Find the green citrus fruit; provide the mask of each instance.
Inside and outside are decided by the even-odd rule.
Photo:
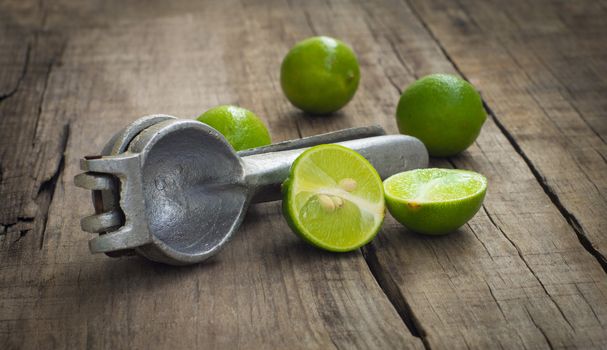
[[[228,105],[221,105],[213,108],[203,113],[197,120],[209,125],[221,133],[228,141],[236,151],[263,146],[270,144],[271,140],[269,133],[266,127],[260,119],[255,114],[248,110],[240,107]]]
[[[341,108],[351,100],[357,89],[360,78],[359,66],[356,56],[350,47],[338,40],[324,36],[319,36],[306,39],[296,44],[286,55],[281,66],[281,88],[290,102],[297,107],[312,114],[324,114],[333,112]]]
[[[398,104],[396,115],[398,127],[401,133],[418,137],[426,146],[431,156],[451,156],[464,150],[472,144],[479,134],[486,117],[480,96],[471,84],[455,76],[444,74],[434,74],[419,79],[407,88],[402,95]]]
[[[366,244],[376,236],[382,224],[385,213],[385,203],[382,182],[377,172],[369,162],[359,154],[345,147],[333,144],[315,146],[301,154],[292,165],[288,179],[283,184],[283,212],[292,230],[310,244],[323,249],[336,252],[345,252],[354,250]]]
[[[486,193],[487,181],[485,177],[477,173],[471,171],[451,169],[430,169],[413,170],[393,175],[384,181],[384,187],[387,205],[390,212],[394,218],[406,227],[413,231],[431,235],[438,235],[451,232],[462,226],[475,215],[481,206]]]

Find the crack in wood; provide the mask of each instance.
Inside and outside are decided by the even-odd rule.
[[[500,121],[484,99],[482,99],[483,106],[491,117],[500,131],[505,137],[511,145],[515,151],[523,160],[545,193],[574,231],[582,247],[594,257],[602,268],[605,273],[607,273],[607,258],[596,249],[588,238],[577,218],[563,204],[556,193],[551,187],[517,142],[513,136]],[[411,11],[428,33],[446,58],[461,77],[467,81],[469,80],[450,55],[427,24],[415,9],[409,0],[404,0],[411,10]]]
[[[30,230],[29,229],[19,230],[19,235],[10,245],[11,248],[21,240]]]
[[[506,138],[526,164],[549,199],[572,228],[583,248],[587,251],[594,257],[605,272],[607,273],[607,258],[600,253],[593,245],[588,238],[576,216],[567,209],[561,201],[556,193],[551,187],[546,180],[518,144],[512,135],[499,120],[489,106],[483,100],[483,105],[491,116],[498,128]]]
[[[61,56],[65,48],[65,43],[57,54],[52,57],[49,62],[47,66],[46,74],[42,92],[38,108],[37,116],[36,117],[32,139],[32,146],[34,145],[36,140],[36,136],[38,132],[39,123],[42,112],[43,107],[46,99],[46,95],[51,74],[52,71],[57,59]]]
[[[296,130],[299,137],[299,138],[303,138],[304,137],[302,132],[300,124],[298,120],[299,119],[296,119],[294,125],[295,123]]]
[[[483,247],[487,253],[489,257],[492,261],[495,261],[494,258],[486,245],[484,241],[481,240],[473,226],[468,223],[466,223],[466,225],[470,230],[473,234],[474,236],[480,243]]]
[[[304,13],[306,21],[306,22],[314,35],[314,36],[318,36],[318,33],[312,22],[310,15],[306,10]]]
[[[360,249],[369,269],[380,287],[401,318],[406,327],[413,336],[421,339],[424,347],[429,350],[431,348],[427,340],[426,333],[420,322],[414,314],[411,307],[390,274],[384,270],[377,256],[375,246],[373,241]]]
[[[40,209],[42,220],[41,228],[39,233],[40,235],[40,239],[39,248],[42,249],[46,232],[50,207],[54,198],[55,193],[58,180],[65,167],[65,154],[70,134],[70,123],[68,122],[64,127],[60,142],[60,147],[61,157],[55,170],[51,177],[40,184],[37,195],[36,200]]]
[[[504,320],[507,320],[507,318],[501,306],[501,305],[495,295],[493,290],[489,284],[485,279],[484,281],[489,291],[491,296],[495,302]]]
[[[514,242],[503,230],[500,226],[498,226],[489,212],[483,204],[482,208],[488,218],[494,227],[496,227],[505,239],[509,241],[510,243],[515,249],[519,257],[540,285],[545,293],[549,298],[557,309],[567,324],[574,330],[573,326],[568,319],[560,306],[549,292],[544,284],[541,280],[537,275],[525,258],[524,255],[520,249]]]
[[[408,73],[411,76],[415,79],[418,79],[418,75],[413,71],[411,69],[406,63],[403,57],[401,56],[392,40],[391,41],[387,36],[386,39],[400,64]],[[400,98],[404,90],[400,88],[396,82],[394,82],[393,78],[387,73],[385,69],[382,69],[382,71],[389,82],[396,90]]]
[[[26,49],[25,58],[23,66],[22,71],[13,89],[8,92],[8,93],[1,95],[0,96],[0,102],[14,95],[18,90],[27,73],[30,61],[31,46],[28,42]],[[0,181],[2,180],[1,173],[0,171]]]
[[[2,225],[2,232],[0,232],[0,235],[6,235],[8,233],[8,229],[9,229],[17,224],[19,222],[15,222],[13,223],[9,223],[3,224],[5,223],[0,224],[1,227]]]
[[[559,76],[550,65],[546,64],[545,59],[541,56],[532,51],[533,56],[537,58],[540,63],[561,86],[567,93],[571,97],[572,101],[567,100],[567,104],[573,109],[585,125],[605,144],[607,144],[607,141],[604,136],[600,134],[586,118],[583,113],[579,110],[574,101],[578,101],[575,95],[576,95],[571,89]],[[522,68],[518,61],[510,52],[507,48],[507,50],[517,66],[521,67],[521,70],[527,74]]]
[[[602,153],[597,150],[594,151],[602,158],[602,160],[606,163],[607,163],[607,159]]]
[[[387,36],[383,38],[385,38],[400,64],[414,79],[418,79],[418,75],[409,67],[404,59],[397,50],[395,45],[393,41]],[[366,25],[371,35],[375,40],[375,41],[379,41],[379,39],[367,17],[374,19],[374,16],[368,8],[362,4],[361,9],[365,12],[366,16],[362,18]],[[403,91],[388,73],[385,69],[381,69],[383,74],[389,82],[396,90],[399,96],[401,95]]]
[[[586,297],[582,290],[581,290],[577,284],[575,284],[575,286],[580,295],[584,301],[589,307],[593,315],[599,324],[601,323],[601,321],[599,317],[589,301]]]
[[[547,335],[543,329],[537,324],[535,320],[531,314],[528,310],[526,306],[523,303],[523,308],[531,321],[537,330],[541,333],[543,337],[550,349],[554,349],[554,348]]]
[[[397,59],[401,65],[414,79],[418,79],[419,78],[417,74],[412,70],[406,62],[406,60],[402,57],[400,53],[397,49],[393,41],[388,38],[386,38],[389,44]],[[399,91],[400,94],[403,91]]]
[[[12,227],[16,226],[21,223],[31,223],[33,222],[35,218],[33,217],[17,217],[17,221],[6,223],[0,223],[0,225],[4,229],[0,233],[0,235],[7,234],[9,229]],[[19,231],[30,231],[30,229],[23,229]]]
[[[559,124],[555,122],[536,95],[526,86],[525,90],[542,112],[546,118],[562,135],[566,135],[566,134],[559,125]],[[591,124],[586,120],[582,114],[572,102],[567,101],[567,105],[575,111],[581,121],[604,143],[606,143],[602,136],[597,131],[593,129]],[[532,78],[525,70],[523,66],[507,46],[504,43],[503,46],[508,55],[514,63],[529,81],[533,82]],[[588,181],[596,190],[600,195],[601,191],[594,181],[590,177],[587,173],[584,168],[579,162],[576,157],[571,157],[578,167],[580,172],[585,176]],[[536,55],[534,55],[548,71],[552,77],[562,85],[563,84],[556,76],[548,65],[546,65],[542,59]],[[597,149],[593,147],[594,152],[595,151],[604,159],[601,153]],[[569,91],[568,87],[564,88]],[[573,99],[572,92],[570,94]]]
[[[599,252],[596,249],[588,239],[576,217],[566,209],[556,194],[544,178],[530,160],[512,135],[499,120],[493,111],[484,99],[482,101],[484,107],[495,123],[500,131],[506,138],[512,146],[515,151],[524,161],[548,197],[573,229],[581,244],[599,263],[605,272],[607,272],[607,262],[604,256]],[[565,315],[562,309],[549,292],[544,284],[528,263],[517,245],[505,233],[495,222],[483,204],[483,210],[491,222],[511,244],[516,250],[520,258],[530,271],[543,289],[545,293],[550,299],[567,324],[574,330],[573,326]],[[409,2],[409,0],[405,0],[411,9],[412,13],[416,16],[422,25],[439,48],[445,57],[462,78],[468,81],[469,80],[450,55],[426,23]],[[543,330],[536,325],[548,343],[551,348],[553,348]],[[447,159],[449,163],[455,167],[451,159]],[[534,323],[536,322],[531,318]]]

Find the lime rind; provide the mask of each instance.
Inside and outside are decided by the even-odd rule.
[[[331,113],[345,106],[353,97],[358,87],[360,79],[360,68],[355,54],[351,48],[343,42],[329,37],[320,36],[306,39],[295,44],[283,59],[280,72],[280,81],[282,90],[289,101],[295,106],[309,113],[316,114],[324,114]]]
[[[418,169],[394,175],[384,181],[384,185],[387,207],[394,218],[406,227],[415,232],[432,235],[439,235],[451,232],[462,226],[476,214],[482,205],[486,193],[487,181],[485,177],[480,174],[470,171],[455,169]]]
[[[285,198],[283,202],[283,210],[287,221],[295,233],[309,243],[317,247],[336,252],[347,252],[358,248],[372,240],[380,230],[385,214],[385,204],[383,196],[383,186],[379,176],[371,164],[363,157],[350,149],[337,145],[320,145],[312,148],[303,153],[292,165],[289,178],[284,184]],[[343,178],[356,179],[358,185],[349,192],[341,188],[339,182]],[[336,201],[329,209],[322,207],[320,201],[321,195]]]
[[[210,126],[215,129],[223,135],[236,151],[263,146],[271,144],[271,137],[267,128],[260,118],[252,112],[246,109],[237,106],[227,105],[220,105],[208,110],[198,117],[197,120]]]
[[[401,133],[416,137],[424,143],[430,155],[437,157],[444,157],[454,155],[463,151],[473,144],[486,120],[486,115],[480,95],[470,83],[456,76],[445,74],[433,74],[421,78],[409,86],[402,94],[397,105],[396,116],[397,125]]]

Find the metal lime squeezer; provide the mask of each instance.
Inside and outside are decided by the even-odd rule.
[[[378,126],[348,129],[280,143],[244,151],[236,152],[219,132],[207,125],[193,120],[178,119],[167,115],[154,115],[138,119],[112,137],[98,156],[88,156],[81,160],[81,168],[84,172],[75,177],[75,185],[92,191],[95,214],[81,219],[82,230],[100,234],[88,242],[92,253],[103,252],[111,256],[136,253],[152,260],[174,265],[183,265],[201,262],[217,253],[230,239],[241,223],[250,204],[280,199],[280,184],[287,178],[291,164],[307,148],[318,144],[337,143],[360,153],[375,167],[382,179],[399,172],[428,166],[428,154],[422,142],[415,138],[403,135],[388,135]]]

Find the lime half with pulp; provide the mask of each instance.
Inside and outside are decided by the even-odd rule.
[[[475,215],[480,208],[484,199],[487,187],[487,179],[482,175],[471,171],[451,169],[430,169],[413,170],[393,175],[384,181],[384,187],[388,209],[394,218],[410,230],[423,234],[438,235],[451,232],[462,226]]]
[[[385,215],[385,202],[381,178],[373,167],[364,157],[352,150],[338,145],[320,145],[311,148],[300,155],[292,165],[289,177],[283,185],[283,212],[293,231],[310,244],[323,249],[336,252],[345,252],[354,250],[371,241],[379,231]]]

